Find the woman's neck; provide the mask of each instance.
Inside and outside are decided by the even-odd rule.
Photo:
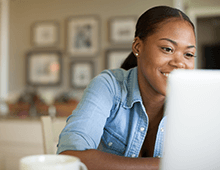
[[[161,99],[156,98],[152,99],[151,97],[149,100],[149,97],[142,97],[143,103],[143,104],[148,115],[150,119],[150,120],[154,120],[155,117],[161,117],[162,119],[164,112],[164,100],[166,99],[159,98]]]
[[[140,87],[139,86],[141,95],[143,103],[143,104],[148,115],[150,119],[154,119],[156,117],[160,117],[162,118],[164,112],[164,108],[165,96],[164,96],[153,91],[146,90],[142,90],[145,89]]]

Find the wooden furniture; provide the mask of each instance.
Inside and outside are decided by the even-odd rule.
[[[56,111],[57,111],[56,117],[66,117],[73,113],[71,112],[77,107],[78,101],[76,100],[71,100],[65,103],[57,102],[55,102],[54,106],[56,107]],[[30,105],[29,103],[19,102],[18,103],[12,104],[8,103],[9,108],[10,112],[11,115],[21,117],[25,117],[29,116]],[[38,101],[37,103],[36,101],[36,106],[37,112],[41,115],[48,115],[48,107],[47,105],[43,103]]]
[[[29,155],[44,154],[43,136],[41,122],[39,117],[37,118],[28,118],[28,117],[24,119],[16,118],[9,118],[11,117],[6,118],[0,117],[0,170],[19,170],[19,161],[21,158]],[[55,124],[59,124],[59,122],[65,122],[66,118],[67,117],[58,117],[60,118],[55,118],[53,121],[55,126],[57,126]]]
[[[66,123],[67,122],[63,119],[56,119],[52,120],[50,116],[41,116],[41,123],[43,139],[44,151],[45,154],[55,154],[56,152],[57,145],[59,137],[59,135],[64,127],[65,127]]]

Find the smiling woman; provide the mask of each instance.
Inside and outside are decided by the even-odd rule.
[[[177,69],[194,69],[194,59],[193,57],[195,53],[195,36],[191,25],[187,22],[181,19],[173,19],[169,21],[171,22],[164,23],[161,28],[157,30],[157,32],[149,36],[143,41],[138,37],[135,38],[135,42],[133,45],[133,51],[138,54],[137,59],[138,65],[140,69],[138,69],[138,76],[140,89],[142,94],[151,92],[156,95],[157,94],[161,94],[165,96],[166,92],[166,82],[167,76],[172,70]]]
[[[190,20],[184,13],[177,9],[165,6],[158,6],[150,9],[141,15],[137,22],[135,36],[132,46],[132,51],[122,65],[122,68],[104,71],[93,79],[87,88],[81,101],[71,115],[67,118],[67,124],[60,136],[57,153],[77,156],[87,165],[89,170],[98,169],[127,169],[125,170],[134,169],[158,169],[161,156],[163,152],[163,141],[165,129],[164,125],[165,119],[163,112],[166,93],[166,81],[169,73],[175,69],[194,69],[195,43],[196,45],[194,27]]]

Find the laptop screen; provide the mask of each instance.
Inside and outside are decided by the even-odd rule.
[[[163,158],[161,159],[160,168],[162,170],[205,170],[220,169],[220,70],[174,70],[168,79],[167,95],[166,99],[165,114],[167,117],[164,147]]]

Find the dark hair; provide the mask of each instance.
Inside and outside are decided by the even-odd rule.
[[[129,69],[137,66],[137,59],[134,55],[133,52],[131,52],[121,65],[121,69],[122,68],[126,70],[130,70]]]
[[[153,34],[157,31],[158,27],[158,25],[169,19],[176,18],[182,19],[190,23],[195,33],[194,25],[193,24],[187,15],[178,9],[166,6],[157,6],[152,8],[151,8],[142,14],[139,18],[136,25],[135,37],[139,37],[140,39],[144,41],[147,37]],[[132,51],[122,64],[121,67],[122,68],[126,70],[137,66],[137,59],[135,55],[134,55]]]

